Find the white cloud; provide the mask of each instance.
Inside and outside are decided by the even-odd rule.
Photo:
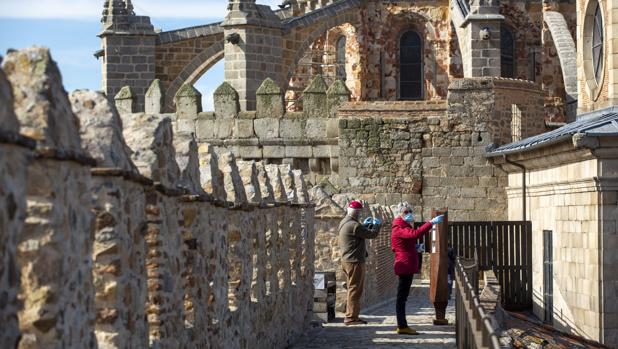
[[[103,7],[103,0],[0,0],[0,17],[11,18],[46,18],[88,20],[100,17]],[[227,0],[185,0],[181,1],[157,0],[133,0],[135,11],[138,15],[143,15],[162,18],[222,18],[226,15]],[[273,7],[281,2],[281,0],[258,0],[258,3],[269,5]]]

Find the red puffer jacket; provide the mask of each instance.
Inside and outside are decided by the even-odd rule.
[[[418,272],[418,253],[416,249],[417,239],[421,237],[431,230],[432,225],[429,221],[422,225],[419,229],[415,229],[401,217],[397,217],[392,224],[392,235],[391,239],[392,245],[392,249],[395,253],[394,271],[396,275],[411,275]]]

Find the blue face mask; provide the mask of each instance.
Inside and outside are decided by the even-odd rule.
[[[404,221],[408,222],[412,222],[414,218],[413,219],[413,214],[411,213],[406,214],[403,218],[404,220]]]

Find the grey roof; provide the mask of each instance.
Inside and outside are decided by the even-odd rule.
[[[490,145],[486,151],[486,157],[491,157],[528,151],[550,145],[571,138],[573,135],[578,133],[593,137],[614,136],[618,136],[618,105],[579,115],[576,121],[554,130],[495,148]]]

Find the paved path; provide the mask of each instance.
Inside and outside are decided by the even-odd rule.
[[[428,299],[429,286],[426,282],[422,284],[414,284],[407,302],[407,319],[410,326],[421,333],[417,336],[407,336],[395,334],[396,322],[394,300],[363,313],[361,317],[368,321],[368,325],[350,326],[345,326],[342,321],[342,314],[338,314],[337,322],[326,324],[322,327],[312,328],[299,339],[291,348],[297,349],[312,348],[349,348],[359,349],[387,347],[392,348],[418,348],[431,349],[456,348],[455,341],[455,329],[454,325],[442,326],[434,326],[432,322],[434,310]],[[454,324],[455,318],[454,297],[449,303],[447,310],[447,318],[450,324]]]

